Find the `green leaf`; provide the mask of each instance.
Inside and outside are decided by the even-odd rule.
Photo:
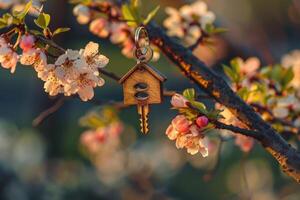
[[[215,28],[213,24],[206,24],[205,28],[205,32],[209,35],[213,33],[213,31]]]
[[[293,80],[294,76],[293,68],[289,68],[284,74],[283,80],[282,81],[282,85],[284,88],[288,86],[289,83]]]
[[[160,8],[160,6],[155,7],[149,14],[148,14],[146,18],[143,22],[144,25],[147,25],[155,16],[159,10]]]
[[[190,101],[194,101],[195,99],[195,89],[191,88],[184,90],[183,95],[186,99]]]
[[[231,69],[233,68],[228,67],[230,66],[224,65],[223,64],[223,69],[225,73],[229,78],[232,82],[237,82],[237,74]]]
[[[18,12],[14,13],[14,16],[20,20],[24,19],[27,14],[29,11],[32,5],[32,0],[30,0],[25,6],[23,10],[20,12]]]
[[[203,103],[196,101],[192,101],[189,103],[191,103],[193,107],[199,110],[200,112],[201,113],[205,115],[209,113],[208,112],[205,105]]]
[[[46,29],[49,25],[51,19],[50,15],[45,13],[41,13],[35,21],[34,19],[35,24],[39,27],[43,29]]]
[[[241,88],[237,93],[242,99],[246,101],[248,98],[250,93],[248,89],[249,88],[243,87],[245,88]]]
[[[128,22],[126,23],[130,26],[134,26],[133,27],[137,26],[137,22],[138,20],[136,15],[129,5],[125,4],[123,5],[122,6],[122,12],[124,19]]]
[[[221,113],[225,110],[214,110],[210,111],[207,115],[207,116],[209,119],[213,119],[217,120],[223,118],[225,118],[219,113]]]
[[[71,29],[67,27],[63,27],[61,28],[56,29],[53,33],[53,37],[54,36],[61,33],[67,32]]]
[[[9,26],[13,24],[14,24],[14,18],[11,14],[7,13],[6,13],[2,16],[1,21],[7,25],[5,26]]]
[[[238,59],[240,58],[236,58],[230,61],[231,67],[234,73],[236,74],[240,74],[240,67]]]
[[[270,74],[271,76],[270,78],[278,82],[280,82],[282,73],[281,66],[277,65],[273,66]]]

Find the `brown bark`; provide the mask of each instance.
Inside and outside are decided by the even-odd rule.
[[[153,23],[149,23],[146,27],[148,31],[151,41],[160,48],[163,53],[174,63],[178,66],[183,73],[203,90],[217,101],[230,109],[232,113],[236,116],[252,130],[256,130],[256,134],[252,137],[260,142],[265,149],[278,161],[284,172],[300,183],[300,156],[299,152],[288,144],[275,130],[256,113],[252,107],[247,104],[238,96],[234,92],[221,76],[216,74],[201,61],[196,57],[193,54],[189,49],[184,47],[168,36],[166,34],[160,27]]]

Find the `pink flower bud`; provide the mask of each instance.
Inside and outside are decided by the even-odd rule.
[[[189,122],[187,118],[183,115],[179,115],[177,116],[172,120],[172,124],[173,126],[178,132],[183,133],[189,132],[190,123]]]
[[[187,107],[188,100],[183,96],[179,94],[176,94],[172,96],[171,102],[172,106],[177,107]]]
[[[23,35],[21,38],[20,44],[20,48],[24,51],[28,51],[29,50],[34,46],[35,38],[31,35]]]
[[[201,116],[196,119],[196,124],[201,128],[203,128],[207,126],[209,122],[208,118],[205,116]]]

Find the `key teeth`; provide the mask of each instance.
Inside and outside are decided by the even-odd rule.
[[[148,117],[144,117],[146,118],[141,118],[140,121],[141,131],[143,134],[147,134],[149,132],[148,123]]]

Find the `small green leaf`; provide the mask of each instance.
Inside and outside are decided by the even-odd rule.
[[[225,118],[220,114],[225,110],[214,110],[210,111],[207,115],[207,116],[209,119],[213,119],[217,120],[223,118]]]
[[[30,0],[25,6],[23,10],[20,12],[18,12],[14,13],[14,16],[20,20],[24,19],[27,14],[29,11],[32,5],[32,0]]]
[[[191,88],[184,90],[183,95],[184,97],[190,101],[194,101],[195,99],[195,89]]]
[[[122,12],[124,19],[128,22],[126,23],[130,26],[137,26],[137,17],[136,17],[134,12],[133,11],[130,7],[129,5],[125,4],[123,5],[122,6]]]
[[[213,24],[206,24],[205,29],[205,31],[208,35],[213,34],[213,31],[215,28]]]
[[[234,71],[229,66],[225,65],[223,65],[223,69],[225,73],[231,81],[236,82],[236,75]]]
[[[245,88],[241,88],[237,93],[242,99],[246,101],[248,98],[250,93],[248,89],[249,88],[243,87]]]
[[[231,67],[234,73],[236,74],[240,74],[240,65],[239,58],[236,58],[230,61]]]
[[[192,106],[200,111],[200,113],[204,114],[205,116],[208,112],[205,105],[203,103],[196,101],[191,101]]]
[[[56,29],[53,33],[53,37],[54,36],[61,33],[68,32],[70,29],[71,28],[63,27],[61,28]]]
[[[293,68],[289,68],[284,74],[282,82],[282,85],[285,89],[286,85],[287,87],[289,83],[293,80],[294,76]]]
[[[35,21],[34,19],[35,24],[41,28],[44,29],[46,29],[49,25],[51,19],[50,15],[45,13],[41,13]]]
[[[145,20],[143,22],[144,25],[147,25],[155,16],[159,10],[160,8],[160,6],[158,6],[152,10],[147,16]]]
[[[1,21],[4,23],[6,23],[6,26],[9,26],[13,24],[14,22],[14,18],[11,14],[7,13],[6,13],[2,16],[1,20],[2,19]]]

